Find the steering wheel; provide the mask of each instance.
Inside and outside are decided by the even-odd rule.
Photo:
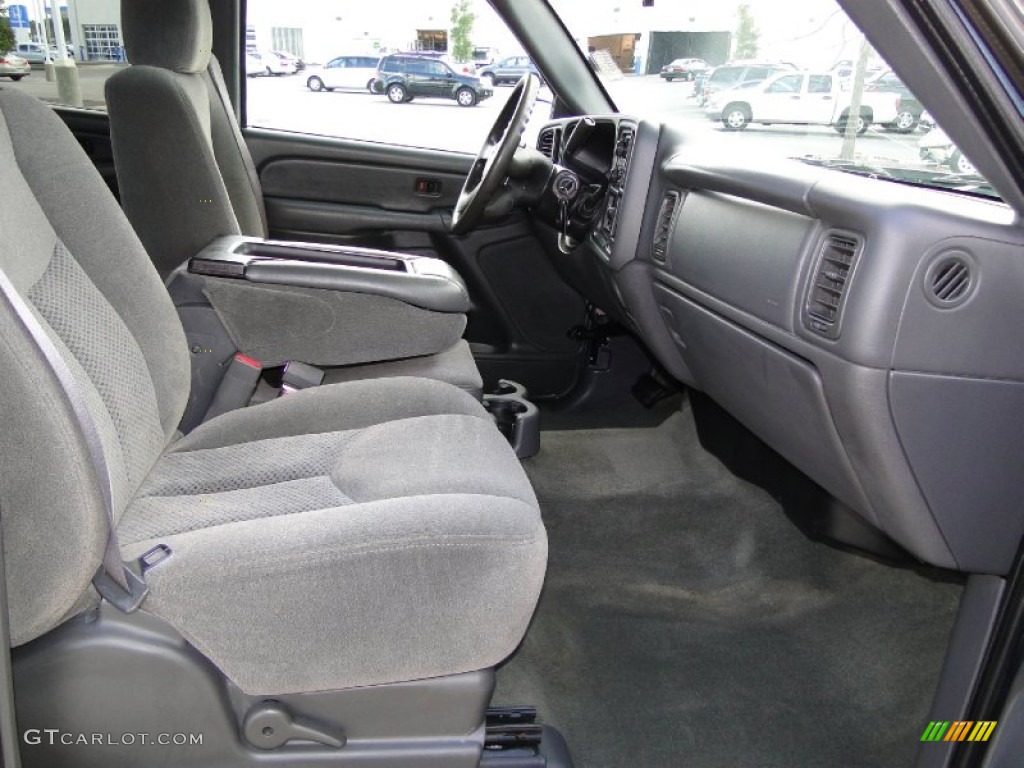
[[[533,109],[539,92],[540,78],[532,73],[528,73],[519,80],[498,116],[473,164],[458,198],[451,220],[450,231],[455,234],[464,234],[479,222],[488,204],[504,182],[523,133]]]

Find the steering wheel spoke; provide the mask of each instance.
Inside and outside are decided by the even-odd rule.
[[[492,199],[504,184],[517,148],[536,101],[540,86],[540,80],[535,74],[527,73],[517,84],[505,105],[501,110],[468,174],[453,212],[450,229],[454,234],[464,234],[479,222]]]

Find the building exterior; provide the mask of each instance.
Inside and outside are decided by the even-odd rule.
[[[77,60],[120,60],[124,58],[120,29],[120,0],[66,0],[66,4],[59,5],[59,12],[65,27],[66,42],[72,49]],[[51,46],[55,44],[52,25],[53,9],[56,4],[50,0],[21,0],[8,6],[17,42],[43,41],[40,36],[40,24],[46,19],[45,34]]]
[[[71,34],[69,44],[73,45],[76,55],[81,60],[124,60],[124,54],[120,23],[120,0],[67,0],[68,18]]]
[[[421,50],[447,52],[452,0],[379,0],[369,3],[364,0],[295,0],[287,4],[276,0],[248,0],[247,45],[257,50],[284,50],[312,62],[323,62],[343,54],[368,55],[393,51]],[[476,15],[472,40],[475,45],[496,49],[504,53],[517,53],[521,48],[485,0],[472,0],[471,9]]]
[[[583,50],[606,49],[623,71],[652,74],[674,58],[697,56],[717,65],[731,57],[731,36],[737,25],[737,6],[746,2],[760,32],[762,58],[785,60],[811,68],[827,69],[841,59],[856,59],[860,35],[832,0],[706,0],[656,0],[648,7],[639,0],[600,2],[593,0],[550,0]],[[285,50],[310,62],[324,62],[341,54],[368,55],[398,50],[447,51],[452,0],[248,0],[247,46],[255,50]],[[119,0],[64,0],[61,10],[68,20],[69,42],[80,60],[118,60],[123,58]],[[485,0],[472,0],[471,9],[476,15],[472,38],[474,46],[490,49],[490,56],[501,57],[520,53],[521,47]],[[30,40],[31,24],[49,16],[52,0],[13,0],[11,17],[18,42]]]

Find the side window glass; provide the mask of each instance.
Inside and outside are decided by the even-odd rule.
[[[264,68],[253,66],[244,81],[245,116],[248,127],[390,145],[475,154],[513,91],[512,82],[492,86],[491,81],[461,80],[478,72],[473,62],[479,50],[506,66],[529,64],[522,45],[487,1],[472,0],[468,45],[456,45],[451,18],[452,3],[435,0],[378,0],[356,3],[344,0],[246,0],[245,45],[253,51],[278,50],[301,59],[305,67],[294,75],[286,72],[269,77]],[[530,146],[542,127],[550,118],[553,93],[544,85],[523,139]],[[475,91],[475,99],[465,99],[466,88]],[[109,3],[117,0],[88,0],[92,3]],[[317,72],[324,87],[316,85]]]
[[[832,77],[828,75],[811,75],[809,81],[808,91],[813,94],[830,93],[832,89]]]
[[[767,89],[767,93],[777,93],[786,94],[797,93],[801,90],[803,77],[799,75],[792,75],[779,78]]]

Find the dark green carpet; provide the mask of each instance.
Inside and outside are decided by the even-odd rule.
[[[551,541],[547,582],[537,615],[520,651],[499,672],[495,704],[537,704],[543,719],[564,733],[579,767],[887,766],[910,765],[928,710],[961,588],[808,541],[766,493],[735,478],[698,445],[691,417],[685,409],[656,428],[544,432],[541,454],[525,463],[540,499]]]

